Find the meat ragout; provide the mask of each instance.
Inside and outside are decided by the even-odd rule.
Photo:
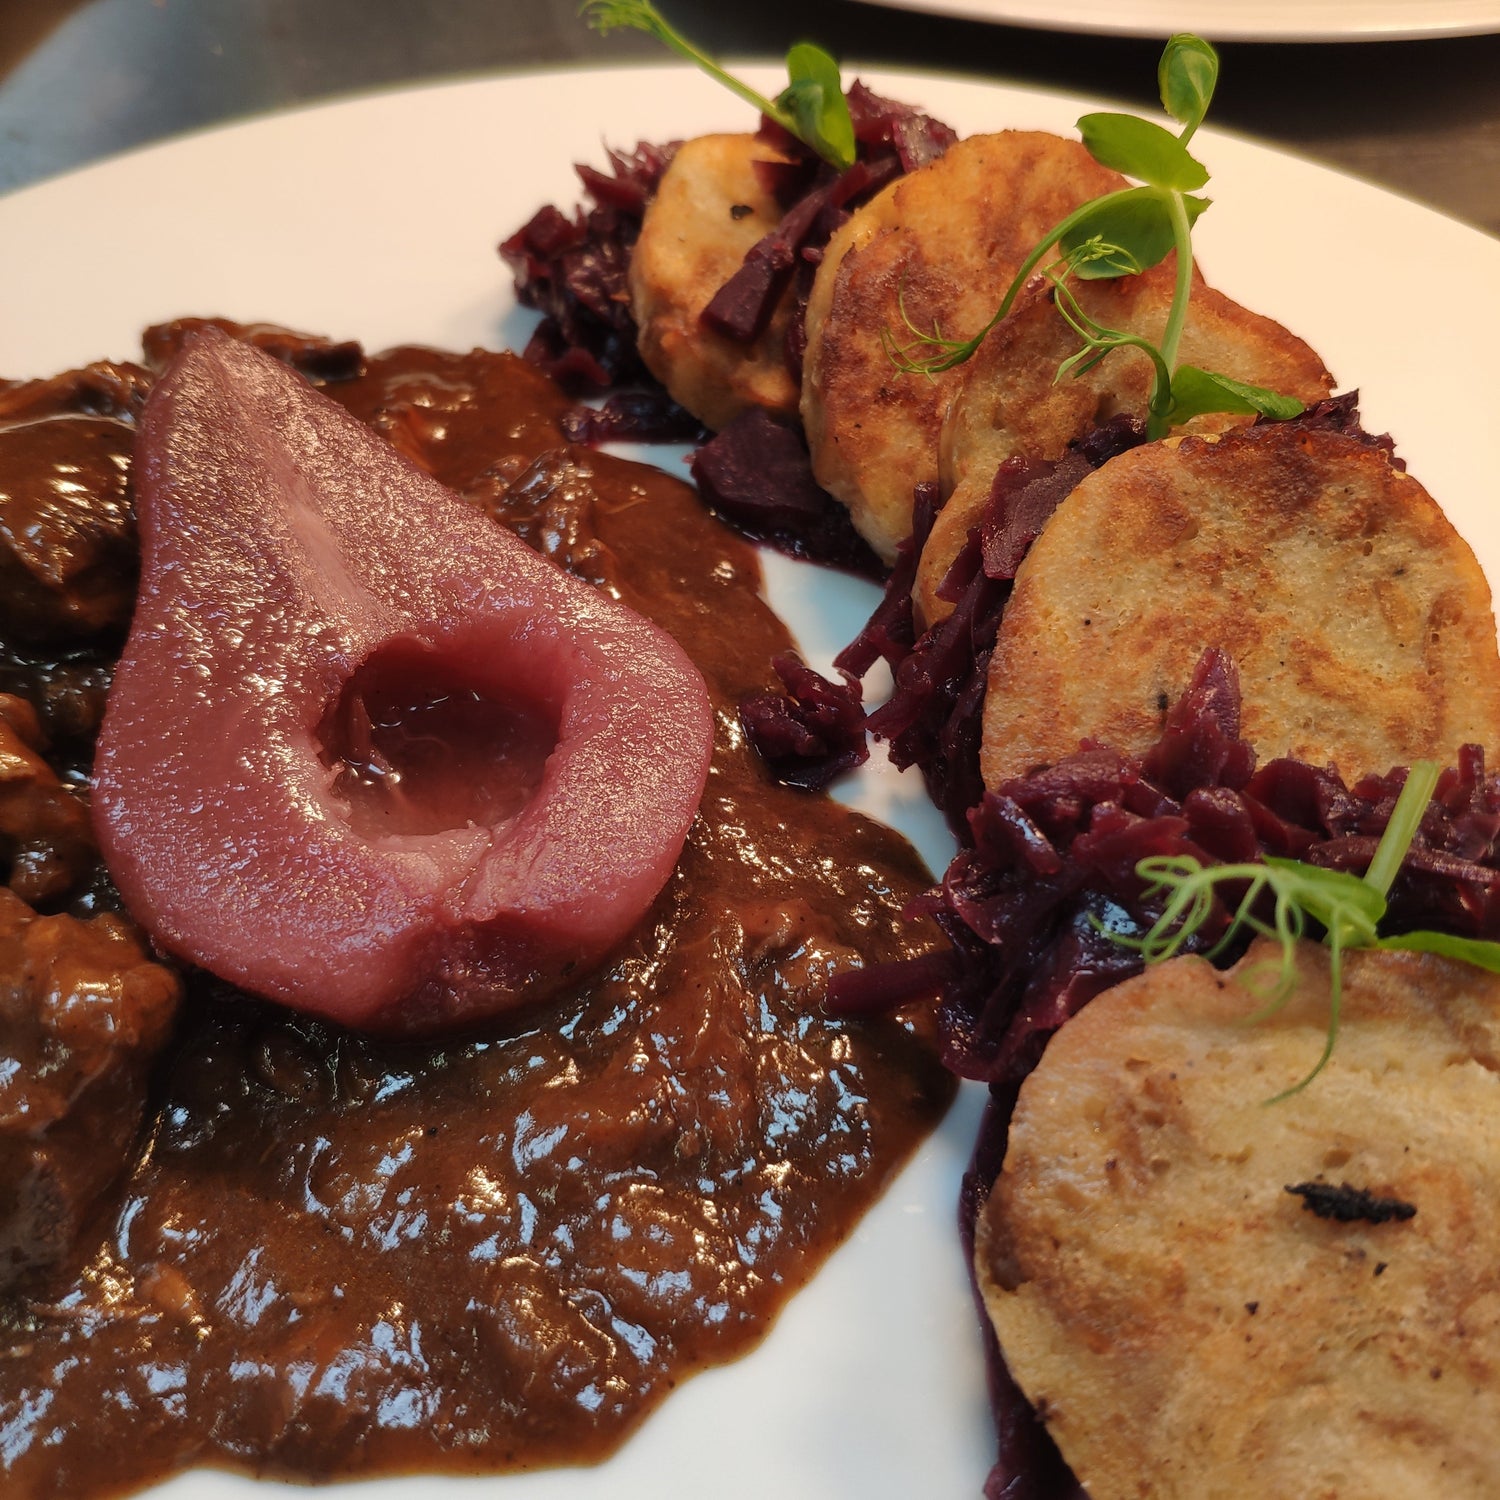
[[[189,971],[184,1003],[133,1111],[109,1130],[125,1144],[105,1185],[76,1180],[80,1232],[19,1271],[0,1308],[7,1377],[0,1395],[5,1493],[24,1498],[124,1494],[197,1463],[310,1480],[398,1471],[489,1471],[601,1458],[687,1373],[750,1348],[944,1110],[952,1089],[919,1022],[839,1023],[820,1009],[827,976],[858,962],[922,953],[934,939],[899,918],[928,877],[902,840],[832,803],[775,787],[740,737],[733,705],[768,686],[768,662],[790,643],[758,596],[759,562],[673,479],[563,444],[564,397],[517,358],[405,349],[373,359],[326,390],[450,486],[552,558],[688,640],[709,683],[720,731],[704,803],[677,868],[647,918],[594,979],[517,1018],[431,1044],[375,1040],[287,1013]],[[121,620],[90,631],[5,642],[5,684],[35,696],[54,767],[78,786]],[[6,394],[66,431],[93,402],[127,433],[153,371],[144,366]],[[48,898],[49,921],[87,919],[118,901],[94,866]],[[31,472],[29,496],[45,510],[50,471]],[[328,351],[315,345],[285,350],[303,365]],[[169,994],[178,977],[150,964]]]

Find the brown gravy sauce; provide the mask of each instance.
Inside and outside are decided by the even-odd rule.
[[[298,1018],[196,976],[156,1075],[142,1141],[62,1268],[0,1302],[0,1492],[14,1500],[119,1495],[200,1463],[309,1480],[408,1471],[492,1471],[605,1457],[684,1376],[750,1349],[944,1112],[953,1086],[915,1025],[833,1022],[820,1007],[826,975],[847,965],[921,951],[929,940],[897,915],[928,876],[903,840],[826,799],[773,786],[742,741],[735,706],[745,692],[769,687],[768,662],[789,637],[759,597],[756,553],[704,513],[689,488],[652,470],[561,445],[561,396],[514,357],[405,349],[371,360],[363,374],[325,388],[423,465],[551,556],[672,630],[705,672],[718,710],[718,743],[702,810],[675,873],[647,921],[601,975],[510,1027],[422,1045],[376,1041]]]

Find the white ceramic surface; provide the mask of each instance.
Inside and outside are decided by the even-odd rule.
[[[145,323],[204,312],[362,338],[371,349],[409,340],[457,347],[519,343],[530,319],[516,310],[494,244],[544,202],[577,198],[570,162],[601,159],[602,145],[754,126],[744,107],[694,72],[663,68],[517,76],[366,97],[205,133],[112,160],[0,200],[0,376],[38,376],[98,357],[131,357]],[[501,1500],[767,1500],[904,1500],[910,1496],[977,1497],[991,1451],[978,1348],[953,1226],[956,1185],[974,1133],[979,1098],[967,1091],[953,1116],[752,1356],[685,1384],[614,1459],[597,1468],[475,1480],[394,1479],[353,1487],[358,1500],[446,1500],[485,1494]],[[1194,146],[1213,171],[1214,206],[1197,231],[1207,274],[1227,292],[1296,329],[1321,352],[1344,384],[1363,388],[1368,426],[1395,431],[1401,452],[1474,543],[1492,577],[1500,563],[1495,465],[1486,434],[1500,400],[1500,242],[1363,184],[1246,142],[1204,132]],[[938,77],[867,74],[880,90],[921,103],[966,132],[1014,125],[1065,130],[1090,103]],[[793,564],[772,563],[768,589],[820,666],[855,630],[875,597],[869,588]],[[936,867],[952,848],[911,779],[875,774],[861,781],[856,800],[909,832]],[[153,1491],[153,1500],[252,1500],[280,1488],[230,1476],[196,1472]]]
[[[887,7],[1048,30],[1163,38],[1187,30],[1220,41],[1340,42],[1415,39],[1500,33],[1500,5],[1494,0],[866,0]]]

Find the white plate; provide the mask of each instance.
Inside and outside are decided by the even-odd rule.
[[[360,99],[211,132],[120,158],[0,199],[0,375],[39,376],[94,358],[133,356],[143,324],[187,313],[216,313],[359,337],[371,348],[412,340],[460,348],[518,342],[527,330],[493,245],[545,201],[575,201],[574,160],[600,160],[602,139],[621,144],[752,125],[746,109],[694,71],[620,69],[478,81]],[[710,1494],[718,1500],[896,1500],[977,1496],[992,1452],[977,1345],[953,1224],[956,1184],[972,1139],[978,1098],[974,1091],[751,1357],[688,1382],[614,1459],[598,1468],[487,1480],[394,1479],[355,1488],[360,1500],[445,1500],[484,1493],[502,1500],[676,1500]],[[1395,430],[1403,454],[1474,542],[1492,577],[1500,566],[1493,456],[1485,437],[1500,402],[1500,243],[1398,198],[1256,145],[1204,132],[1196,145],[1213,172],[1215,206],[1198,231],[1208,275],[1229,293],[1298,329],[1346,383],[1363,387],[1368,425]],[[878,89],[922,103],[966,132],[1014,125],[1066,130],[1089,103],[947,79],[867,74]],[[874,594],[818,571],[776,564],[770,591],[821,665],[854,632]],[[909,831],[935,865],[950,847],[910,780],[875,776],[862,783],[860,800]],[[152,1500],[261,1499],[273,1486],[202,1472],[163,1485]]]
[[[1398,40],[1500,33],[1500,4],[1495,0],[866,0],[890,8],[937,13],[995,23],[1053,30],[1162,38],[1188,30],[1216,41],[1315,42]]]

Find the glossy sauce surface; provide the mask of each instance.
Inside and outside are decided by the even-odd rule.
[[[945,1108],[952,1091],[927,1038],[896,1022],[835,1024],[821,1010],[827,974],[849,965],[923,950],[930,939],[898,918],[927,875],[902,840],[825,799],[774,787],[743,743],[735,707],[744,692],[764,689],[787,634],[759,599],[756,555],[705,514],[688,488],[656,472],[560,445],[561,398],[519,360],[404,350],[372,361],[365,375],[326,388],[405,451],[551,556],[672,630],[702,667],[715,700],[719,736],[702,810],[674,874],[649,917],[600,975],[509,1027],[422,1046],[375,1041],[299,1019],[192,977],[179,1033],[163,1059],[146,1137],[127,1174],[61,1271],[0,1310],[0,1492],[23,1499],[117,1494],[198,1462],[308,1478],[400,1471],[491,1470],[602,1457],[684,1376],[756,1343],[787,1296],[809,1277]]]

